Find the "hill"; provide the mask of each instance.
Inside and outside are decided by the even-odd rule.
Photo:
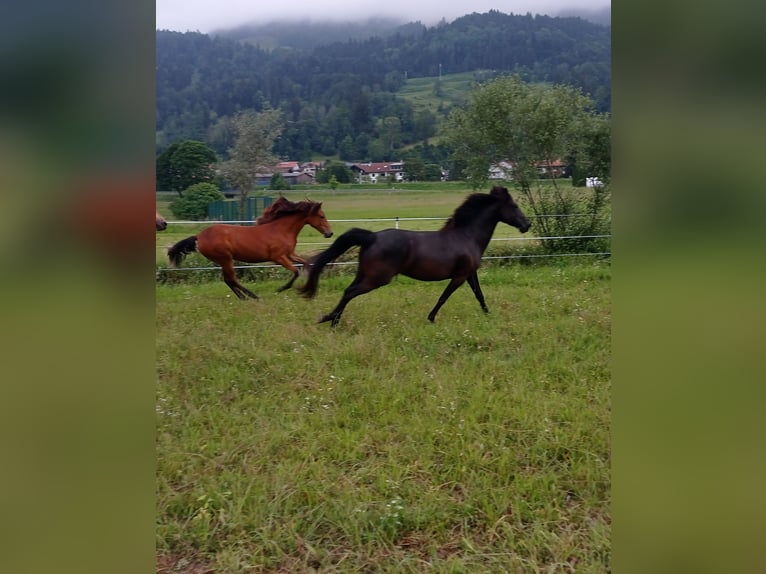
[[[290,46],[284,38],[297,35],[295,28],[272,26],[273,42],[267,48],[254,40],[253,30],[240,30],[241,39],[219,35],[156,31],[156,107],[158,152],[174,141],[191,138],[206,142],[223,155],[232,143],[228,121],[236,112],[247,109],[259,111],[268,106],[283,110],[287,126],[275,151],[281,156],[304,161],[318,156],[334,156],[350,160],[386,161],[397,154],[395,150],[432,139],[440,122],[452,106],[460,104],[475,78],[512,73],[520,74],[526,80],[575,85],[591,96],[600,112],[610,110],[610,28],[581,19],[506,14],[494,10],[484,14],[472,14],[428,28],[416,22],[395,27],[391,21],[383,34],[334,42],[327,29],[307,22],[301,30],[305,47],[296,38]],[[330,43],[318,43],[321,37]]]

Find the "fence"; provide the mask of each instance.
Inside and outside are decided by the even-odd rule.
[[[222,223],[232,222],[234,217],[240,216],[240,200],[222,200],[212,202],[208,204],[208,218],[217,222]],[[263,211],[267,207],[273,202],[273,198],[266,196],[258,196],[256,197],[248,197],[244,205],[245,211],[243,215],[245,219],[235,222],[246,225],[253,225],[255,220]]]
[[[484,255],[481,260],[506,260],[587,256],[591,257],[598,256],[606,257],[611,255],[611,251],[595,252],[546,254],[520,254],[496,256]],[[492,237],[491,241],[495,242],[510,241],[531,242],[549,240],[575,240],[605,238],[611,238],[611,234],[593,235],[549,236]],[[397,230],[401,221],[445,221],[447,217],[395,217],[393,218],[346,219],[339,219],[327,220],[333,223],[359,223],[363,224],[393,222]],[[182,271],[203,271],[218,270],[219,266],[201,266],[197,267],[157,268],[158,273]],[[249,264],[235,266],[235,269],[282,268],[276,264]],[[318,246],[324,248],[328,247],[332,244],[332,240],[320,242],[299,242],[297,246]],[[591,216],[591,214],[566,214],[564,215],[541,215],[532,217],[539,218],[580,217]],[[169,221],[168,224],[187,225],[200,225],[206,222],[192,221]],[[227,220],[207,223],[253,224],[253,221]],[[328,264],[337,266],[350,265],[355,265],[357,261],[347,261],[345,262],[335,262]],[[295,267],[301,267],[300,263]]]

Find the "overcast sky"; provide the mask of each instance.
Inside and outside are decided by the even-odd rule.
[[[377,0],[294,0],[283,2],[268,2],[252,0],[156,0],[156,28],[180,31],[197,31],[205,33],[250,22],[264,23],[276,20],[295,19],[332,20],[353,20],[376,16],[392,17],[408,22],[420,20],[425,25],[433,25],[444,17],[449,22],[457,17],[475,12],[483,13],[493,9],[506,13],[522,14],[526,13],[556,15],[562,10],[573,8],[600,9],[610,5],[611,0],[391,0],[384,2]]]

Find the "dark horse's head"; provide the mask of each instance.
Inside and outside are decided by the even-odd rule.
[[[507,188],[500,186],[495,186],[490,190],[490,195],[500,200],[499,220],[514,227],[518,228],[521,233],[527,232],[531,226],[529,221],[509,193]]]

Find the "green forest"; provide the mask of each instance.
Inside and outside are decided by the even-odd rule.
[[[289,30],[275,28],[272,36],[239,30],[211,35],[194,32],[156,31],[156,140],[158,153],[180,140],[196,140],[206,143],[223,159],[234,142],[233,118],[241,111],[280,110],[285,123],[273,151],[279,157],[301,161],[332,157],[347,161],[386,161],[403,157],[406,150],[416,149],[425,162],[444,162],[451,151],[437,138],[439,126],[461,102],[461,93],[448,89],[451,77],[461,77],[465,98],[472,85],[503,75],[516,74],[526,81],[570,85],[592,99],[596,112],[611,111],[611,28],[579,18],[505,14],[495,10],[481,14],[476,13],[428,27],[417,22],[396,26],[381,26],[381,34],[337,40],[337,31],[326,31],[323,44],[321,24],[305,23],[304,42],[290,42]],[[413,82],[430,92],[432,105],[423,104],[412,97]],[[301,32],[292,28],[293,37]]]

